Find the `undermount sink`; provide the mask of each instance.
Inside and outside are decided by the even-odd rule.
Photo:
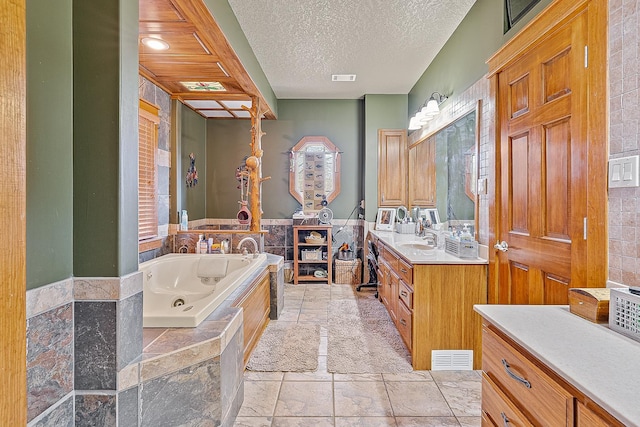
[[[420,250],[424,250],[426,251],[435,249],[435,247],[431,245],[427,244],[423,242],[404,242],[406,243],[401,243],[397,244],[398,247],[406,249]]]

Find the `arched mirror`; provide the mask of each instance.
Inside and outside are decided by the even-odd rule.
[[[289,187],[291,195],[302,205],[304,212],[312,212],[320,210],[334,199],[340,193],[340,153],[338,149],[328,138],[321,136],[305,136],[291,149]]]

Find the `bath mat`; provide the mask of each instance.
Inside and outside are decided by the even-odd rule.
[[[383,305],[375,298],[370,296],[359,298],[355,301],[330,301],[329,308],[327,362],[327,372],[348,374],[367,373],[400,373],[413,371],[409,353]]]
[[[271,322],[266,328],[248,362],[247,369],[254,371],[299,372],[312,372],[317,370],[320,339],[320,326],[311,324],[283,323]]]

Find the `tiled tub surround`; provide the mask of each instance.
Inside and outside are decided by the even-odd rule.
[[[179,252],[181,247],[190,253],[194,253],[199,234],[204,234],[207,239],[211,236],[216,244],[225,239],[230,239],[232,253],[238,253],[237,244],[243,237],[253,237],[260,245],[262,237],[263,252],[281,256],[287,261],[293,261],[293,219],[262,219],[262,227],[263,233],[248,233],[248,226],[240,225],[237,220],[221,219],[202,219],[189,222],[189,231],[176,231],[177,225],[171,225],[169,230],[174,238],[173,252]],[[334,219],[332,223],[334,237],[338,237],[338,232],[353,235],[353,241],[356,248],[356,252],[361,254],[366,234],[364,220],[346,220]]]
[[[224,303],[197,328],[142,328],[142,307],[141,276],[138,272],[123,278],[78,278],[65,280],[27,292],[28,380],[29,426],[117,426],[194,425],[232,425],[243,399],[243,315],[241,309],[232,306],[264,269],[260,269],[251,276],[226,299]],[[272,289],[283,288],[283,261],[281,257],[269,256],[263,267],[269,268]],[[271,306],[279,304],[277,294]]]

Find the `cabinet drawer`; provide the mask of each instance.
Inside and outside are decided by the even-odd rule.
[[[400,269],[398,267],[399,259],[396,254],[387,248],[386,247],[384,251],[382,254],[382,258],[385,260],[392,270],[397,271]]]
[[[400,259],[398,261],[398,272],[400,276],[408,286],[412,288],[413,284],[413,269],[412,265],[407,263],[404,260]]]
[[[397,320],[396,325],[399,332],[409,351],[411,351],[412,347],[411,343],[412,341],[412,315],[411,311],[406,308],[402,302],[398,302],[397,307]]]
[[[400,280],[399,293],[399,299],[405,304],[408,309],[413,310],[413,292],[411,288],[402,280]]]
[[[524,416],[517,408],[491,380],[487,375],[483,373],[482,386],[482,417],[490,419],[493,425],[501,426],[518,427],[531,426]]]
[[[567,426],[568,421],[573,422],[573,397],[558,384],[544,373],[529,360],[491,330],[484,328],[482,342],[483,355],[482,368],[488,376],[523,412],[531,423],[552,427],[557,426]]]

